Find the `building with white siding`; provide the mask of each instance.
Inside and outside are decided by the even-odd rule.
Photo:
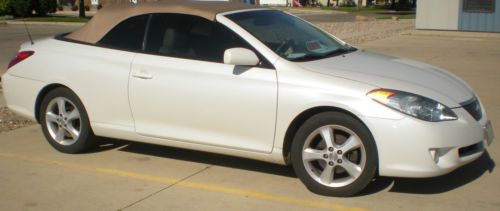
[[[417,0],[417,7],[416,28],[419,29],[447,30],[472,31],[485,32],[500,32],[500,0]]]

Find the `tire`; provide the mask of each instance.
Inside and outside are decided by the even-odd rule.
[[[339,112],[324,112],[315,115],[305,121],[295,134],[292,144],[291,154],[292,164],[296,174],[299,178],[309,190],[315,193],[323,195],[342,197],[354,195],[366,187],[371,181],[375,175],[378,163],[378,157],[375,142],[368,128],[359,120],[347,114]]]
[[[50,91],[43,99],[40,108],[40,122],[43,133],[47,141],[57,150],[64,153],[74,154],[83,152],[96,145],[96,138],[90,126],[90,122],[86,111],[80,99],[71,90],[61,87]],[[59,111],[64,110],[64,112]]]

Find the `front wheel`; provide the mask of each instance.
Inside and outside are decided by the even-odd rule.
[[[43,133],[48,142],[56,149],[61,152],[68,153],[78,153],[93,147],[96,143],[96,138],[91,129],[89,120],[85,109],[79,98],[70,89],[60,87],[50,91],[42,100],[40,112],[40,121]]]
[[[334,196],[349,196],[357,193],[366,187],[370,182],[374,176],[377,168],[377,153],[375,143],[371,134],[364,124],[357,119],[344,113],[336,112],[324,112],[311,117],[300,127],[295,136],[292,144],[291,155],[293,167],[297,175],[309,190],[318,194]]]

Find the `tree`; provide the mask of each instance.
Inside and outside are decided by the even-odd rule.
[[[33,9],[31,0],[17,0],[13,1],[9,1],[8,6],[14,17],[19,17],[17,16],[23,17],[27,17],[32,15],[32,11]]]
[[[11,0],[0,0],[0,15],[8,14],[10,12],[9,1]]]
[[[394,0],[390,0],[390,8],[394,10],[408,10],[412,8],[413,3],[417,2],[416,1],[408,0],[398,0],[397,2]]]
[[[47,13],[52,13],[56,12],[57,4],[56,0],[32,0],[32,4],[33,8],[35,11],[37,16],[46,16]]]
[[[394,8],[395,6],[395,0],[390,0],[390,8]]]
[[[79,17],[81,18],[85,18],[85,5],[84,0],[80,0],[79,3]]]

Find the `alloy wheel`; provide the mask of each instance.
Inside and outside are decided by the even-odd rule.
[[[81,116],[79,111],[73,102],[68,99],[64,97],[56,97],[50,101],[47,107],[45,114],[45,118],[48,131],[51,137],[58,143],[66,146],[74,144],[78,139],[80,135],[81,131]]]
[[[345,127],[338,125],[326,125],[315,130],[309,135],[304,143],[302,151],[302,161],[307,172],[314,180],[323,185],[331,187],[341,187],[349,185],[358,179],[364,170],[366,162],[366,150],[359,136],[351,130]]]

